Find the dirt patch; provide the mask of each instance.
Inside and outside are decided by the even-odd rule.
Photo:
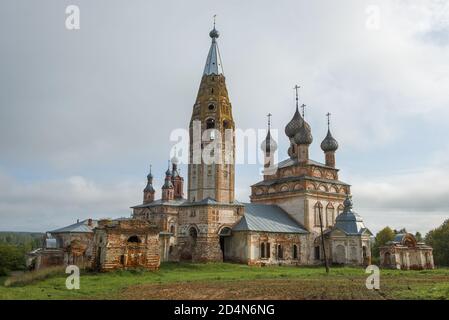
[[[233,281],[211,281],[205,282],[201,281],[165,284],[147,284],[130,287],[126,289],[119,294],[119,299],[189,299],[212,300],[223,299],[227,300],[240,299],[253,299],[257,300],[272,299],[276,300],[301,299],[382,299],[385,298],[376,291],[366,289],[365,284],[365,279],[360,278],[358,279],[319,279],[288,279],[290,280],[281,279]]]

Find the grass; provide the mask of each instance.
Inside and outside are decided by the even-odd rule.
[[[62,271],[54,271],[43,276],[34,278],[25,274],[26,282],[16,278],[7,288],[3,283],[5,279],[0,279],[0,299],[104,299],[127,298],[131,299],[148,298],[190,298],[182,296],[180,292],[170,292],[171,288],[185,288],[190,286],[195,289],[192,294],[205,288],[216,285],[223,289],[223,298],[228,298],[225,286],[229,286],[229,292],[240,289],[235,287],[258,284],[258,288],[265,283],[282,288],[295,283],[302,286],[302,290],[310,295],[299,294],[292,287],[290,296],[287,288],[283,293],[275,293],[268,291],[258,292],[261,296],[286,298],[313,298],[317,295],[322,298],[342,299],[351,298],[357,299],[372,298],[405,299],[449,299],[449,268],[431,270],[415,271],[381,270],[381,291],[367,294],[358,291],[367,291],[364,284],[367,276],[362,268],[341,267],[332,269],[328,276],[322,267],[250,267],[246,265],[223,263],[195,264],[182,263],[163,263],[159,271],[153,272],[142,270],[122,270],[105,273],[90,273],[81,271],[80,290],[67,290],[65,286],[66,274]],[[163,290],[153,290],[155,286]],[[164,289],[168,296],[163,296]],[[156,297],[153,292],[160,292]]]

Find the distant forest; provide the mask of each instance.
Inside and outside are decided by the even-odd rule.
[[[44,234],[42,233],[18,232],[0,232],[0,276],[6,275],[10,272],[16,270],[25,270],[25,254],[30,251],[41,247]]]

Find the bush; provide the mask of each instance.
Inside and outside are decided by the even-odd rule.
[[[25,255],[24,248],[13,245],[5,244],[0,244],[0,275],[8,275],[10,271],[21,270],[25,270]]]

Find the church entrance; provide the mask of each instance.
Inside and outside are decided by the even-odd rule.
[[[222,253],[222,257],[223,261],[226,261],[228,259],[229,255],[229,238],[231,235],[231,230],[229,227],[225,227],[220,230],[219,235],[220,248]]]

